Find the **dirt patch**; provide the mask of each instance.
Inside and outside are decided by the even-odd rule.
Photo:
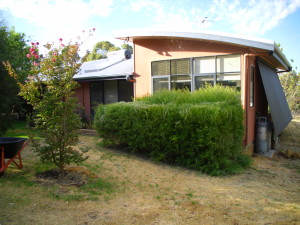
[[[81,168],[76,169],[76,168],[65,169],[65,176],[62,178],[60,178],[58,169],[53,169],[41,172],[36,174],[36,180],[37,182],[43,184],[41,185],[47,186],[56,184],[66,186],[73,186],[80,187],[88,183],[89,181],[90,175]]]

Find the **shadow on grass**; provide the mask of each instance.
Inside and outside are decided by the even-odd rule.
[[[31,136],[38,139],[41,137],[39,137],[39,133],[38,131],[33,129],[34,128],[30,128],[27,126],[27,122],[24,120],[15,120],[13,123],[12,128],[7,131],[3,136],[4,137],[13,137],[24,138],[28,138]]]

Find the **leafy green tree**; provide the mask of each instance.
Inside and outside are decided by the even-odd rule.
[[[112,51],[116,51],[120,50],[120,48],[115,46],[113,46],[109,48],[108,51],[108,52]],[[107,54],[107,53],[106,52],[106,54]]]
[[[296,69],[292,71],[285,73],[279,76],[279,78],[281,82],[281,84],[285,93],[286,98],[291,111],[295,112],[300,111],[300,72],[297,73],[297,66]],[[283,48],[282,48],[280,43],[276,43],[277,47],[282,51],[283,51]],[[294,61],[292,58],[291,60],[292,64]]]
[[[51,162],[60,168],[60,178],[64,177],[64,173],[65,166],[74,163],[79,163],[85,160],[84,152],[77,151],[72,147],[78,143],[78,130],[81,126],[81,119],[76,112],[79,106],[77,100],[73,96],[75,88],[78,87],[78,83],[73,80],[73,76],[79,71],[82,61],[78,54],[80,44],[77,43],[73,44],[71,42],[66,45],[61,40],[58,48],[53,43],[44,45],[48,52],[41,59],[38,54],[39,43],[33,43],[27,56],[31,61],[33,66],[25,83],[18,82],[21,89],[20,93],[33,107],[36,112],[35,124],[45,141],[45,145],[37,145],[35,150],[39,155],[42,162]],[[6,67],[11,76],[19,80],[18,69],[14,70],[11,65],[7,61]]]
[[[10,62],[13,68],[15,68],[19,75],[20,82],[24,82],[24,81],[27,76],[31,66],[30,60],[26,57],[26,53],[30,47],[25,43],[27,42],[25,34],[16,32],[13,28],[9,28],[6,26],[4,21],[0,21],[0,62],[6,61]],[[11,126],[10,116],[12,112],[17,112],[23,110],[25,103],[23,99],[18,96],[19,88],[15,79],[9,76],[7,71],[2,63],[0,63],[0,103],[0,136]]]
[[[292,111],[296,112],[300,110],[300,72],[297,73],[296,71],[290,71],[292,72],[284,73],[284,74],[279,76],[279,78],[280,80],[286,96],[289,106]]]
[[[114,50],[118,47],[113,46],[115,45],[113,44],[108,41],[102,41],[97,43],[96,43],[94,47],[94,48],[96,52],[103,55],[104,56],[106,56],[107,52],[110,51],[116,51]],[[118,49],[119,51],[119,48]]]
[[[89,54],[86,59],[86,61],[90,61],[102,59],[103,57],[103,55],[96,53],[98,52],[93,51],[90,53]]]
[[[108,41],[100,41],[102,42],[97,42],[94,46],[92,51],[87,57],[86,61],[90,61],[99,59],[106,58],[107,52],[111,51],[115,51],[120,50],[120,48],[115,46],[115,45]]]

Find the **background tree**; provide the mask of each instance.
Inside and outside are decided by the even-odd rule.
[[[108,41],[100,41],[102,42],[97,42],[94,46],[92,51],[88,56],[86,60],[86,61],[90,61],[99,59],[106,58],[107,52],[112,51],[116,51],[121,49]]]
[[[35,125],[44,139],[45,144],[36,146],[35,150],[39,155],[42,162],[51,162],[60,168],[60,178],[64,177],[64,170],[65,166],[74,163],[80,163],[86,159],[82,152],[77,151],[72,147],[78,143],[78,130],[81,126],[81,119],[76,112],[79,106],[77,100],[72,97],[78,84],[77,82],[73,80],[73,76],[78,72],[82,62],[78,54],[80,45],[77,43],[64,45],[61,38],[59,47],[55,47],[53,43],[45,45],[47,52],[43,58],[39,58],[38,51],[39,43],[33,43],[27,56],[31,61],[32,65],[28,78],[25,83],[21,83],[18,69],[13,69],[9,62],[5,63],[7,69],[11,75],[19,81],[18,83],[21,89],[20,93],[33,107],[36,113]]]
[[[104,55],[102,56],[106,56],[107,52],[112,51],[120,50],[120,48],[115,46],[115,45],[111,43],[108,41],[103,41],[96,43],[94,47],[94,48],[98,53]]]
[[[86,61],[98,60],[99,59],[106,58],[107,52],[120,50],[121,49],[108,41],[102,41],[95,44],[91,53],[87,56]],[[131,45],[127,44],[124,44],[120,47],[123,49],[127,49],[133,52],[133,49]]]
[[[296,72],[297,70],[297,66],[293,71],[285,73],[279,76],[280,81],[282,86],[285,93],[286,98],[291,111],[296,112],[300,111],[300,72]],[[282,48],[280,43],[276,43],[277,47],[283,52],[283,48]],[[291,60],[292,64],[294,61],[292,58]]]
[[[9,61],[13,68],[15,68],[19,76],[19,81],[23,83],[27,76],[31,66],[30,60],[26,57],[26,53],[30,47],[25,43],[27,42],[25,34],[16,32],[13,28],[8,28],[3,20],[0,20],[0,62],[5,61]],[[7,71],[2,63],[0,63],[0,103],[0,136],[10,127],[11,123],[10,116],[12,112],[19,112],[23,110],[26,104],[23,99],[18,96],[19,88],[16,82],[16,80],[9,76]]]
[[[289,72],[279,76],[279,78],[280,80],[285,93],[286,98],[290,108],[293,112],[297,112],[300,111],[300,72],[297,73],[297,72],[293,70],[294,71]]]

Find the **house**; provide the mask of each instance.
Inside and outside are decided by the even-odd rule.
[[[100,104],[107,104],[122,101],[132,101],[133,97],[133,85],[132,80],[134,59],[132,53],[128,50],[120,50],[107,53],[107,58],[103,59],[86,62],[83,63],[78,74],[73,77],[80,85],[75,94],[85,111],[85,116],[88,118],[93,118],[95,107]]]
[[[292,118],[291,114],[278,77],[278,73],[290,71],[291,65],[276,44],[272,41],[262,39],[246,38],[239,36],[217,33],[211,33],[163,32],[139,30],[141,31],[124,31],[117,34],[115,38],[133,42],[134,48],[134,94],[135,98],[151,94],[162,89],[188,89],[192,91],[202,88],[206,82],[213,85],[220,84],[237,88],[241,94],[241,102],[245,111],[245,131],[244,146],[253,153],[256,131],[257,117],[266,117],[273,122],[273,138],[277,137],[288,124]],[[92,97],[95,90],[109,88],[116,90],[109,82],[105,86],[97,87],[90,82],[91,101],[99,98],[100,103],[103,99],[103,95]],[[95,78],[87,75],[82,88]],[[109,102],[118,100],[116,98],[108,97]],[[100,80],[109,78],[100,75]],[[125,73],[121,79],[125,82]],[[80,82],[79,76],[75,78]],[[128,85],[133,83],[126,83]]]

